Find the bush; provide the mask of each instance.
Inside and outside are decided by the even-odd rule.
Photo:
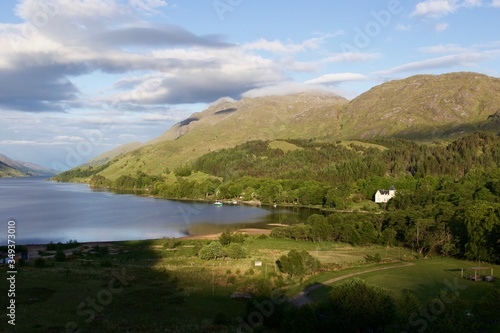
[[[62,262],[66,261],[66,256],[63,250],[60,249],[56,251],[55,257],[54,257],[57,262]]]
[[[181,244],[181,242],[174,238],[165,238],[163,245],[163,247],[170,249],[174,249],[175,248]]]
[[[101,256],[105,256],[109,254],[109,248],[106,246],[101,246],[97,245],[92,247],[92,251],[95,255],[100,257]]]
[[[225,313],[220,312],[215,315],[213,322],[214,325],[227,325],[229,322],[229,320]]]
[[[309,254],[307,251],[303,251],[291,250],[288,255],[284,255],[280,257],[279,261],[278,266],[282,272],[290,274],[292,276],[302,276],[311,272],[319,268],[320,266],[320,262]]]
[[[229,230],[225,230],[227,231],[222,232],[220,236],[218,237],[218,241],[224,246],[228,245],[230,244],[232,240],[231,233]]]
[[[231,243],[227,249],[227,254],[230,258],[235,259],[241,259],[246,257],[247,256],[247,252],[245,248],[241,245],[236,243]]]
[[[373,255],[367,255],[365,256],[365,260],[368,262],[373,262],[377,263],[381,262],[382,258],[380,254],[381,253],[376,253]]]
[[[36,267],[45,267],[46,264],[44,259],[42,258],[37,258],[36,260],[35,258],[34,265]]]
[[[102,260],[100,263],[101,266],[104,267],[112,267],[112,262],[109,260]]]
[[[337,316],[337,328],[341,331],[361,331],[376,331],[380,328],[385,327],[393,321],[395,316],[395,305],[393,300],[388,291],[377,286],[371,285],[362,280],[354,278],[334,287],[330,293],[330,305],[333,311]]]
[[[175,169],[174,168],[174,172],[175,176],[180,177],[187,177],[191,175],[192,174],[192,170],[190,166],[186,165],[185,166],[181,166]]]
[[[202,247],[199,251],[198,256],[202,259],[207,260],[221,258],[224,256],[224,252],[221,244],[218,242],[213,241],[209,244],[205,246]]]

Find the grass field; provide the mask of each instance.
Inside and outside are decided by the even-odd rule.
[[[210,241],[168,239],[111,243],[108,254],[98,255],[88,246],[76,250],[79,256],[65,262],[56,262],[51,259],[46,259],[46,267],[36,267],[31,259],[25,267],[20,267],[16,280],[16,332],[79,332],[131,332],[153,332],[184,325],[194,325],[191,331],[211,331],[210,324],[215,317],[238,318],[244,311],[246,302],[229,299],[234,291],[254,293],[267,284],[273,288],[284,288],[291,297],[311,284],[321,283],[350,274],[359,273],[356,277],[387,289],[396,297],[404,290],[414,290],[422,301],[433,299],[450,284],[460,284],[460,298],[474,301],[500,287],[498,283],[473,282],[460,279],[460,269],[478,265],[471,262],[443,258],[415,260],[411,250],[400,248],[390,248],[379,246],[355,247],[345,244],[330,242],[317,243],[249,236],[243,244],[249,252],[246,259],[223,259],[206,261],[194,256],[196,249]],[[322,261],[321,272],[303,280],[280,273],[275,264],[275,260],[292,249],[305,250]],[[312,299],[325,299],[336,282],[319,287],[308,296]],[[7,301],[6,282],[1,284],[0,300],[4,305]],[[366,262],[365,256],[380,254],[382,263]],[[410,262],[415,265],[362,273],[368,270],[401,265]],[[0,325],[0,332],[7,332],[5,319]],[[262,266],[255,268],[254,261],[262,261]],[[45,251],[46,258],[50,258],[51,251]]]
[[[476,302],[484,296],[496,290],[500,290],[500,285],[498,282],[490,283],[480,281],[476,282],[461,278],[461,268],[467,269],[478,265],[478,263],[447,258],[438,258],[434,259],[423,259],[411,261],[415,265],[379,271],[364,273],[355,276],[371,284],[377,285],[390,291],[394,297],[398,297],[403,291],[408,290],[414,291],[421,302],[426,302],[437,297],[441,290],[449,290],[451,286],[456,286],[460,293],[460,297],[469,301]],[[321,273],[305,282],[297,289],[302,290],[305,286],[317,283],[323,283],[331,279],[352,273],[361,272],[368,270],[372,267],[356,267],[334,272]],[[325,299],[328,295],[329,290],[336,284],[333,283],[317,289],[310,294],[311,299]],[[500,267],[488,265],[497,272]],[[383,265],[375,265],[379,267]]]

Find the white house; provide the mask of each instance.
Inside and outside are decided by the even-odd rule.
[[[378,203],[387,203],[390,199],[394,197],[396,193],[396,190],[394,186],[390,186],[392,187],[388,190],[379,189],[376,193],[375,196],[375,202]]]

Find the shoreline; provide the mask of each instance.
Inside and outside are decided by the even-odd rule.
[[[90,248],[94,246],[104,246],[111,247],[118,243],[132,241],[160,241],[164,238],[153,238],[151,239],[131,240],[109,241],[91,241],[78,243],[77,247],[70,249],[64,251],[67,255],[72,253],[72,251],[80,249],[87,247]],[[26,246],[29,257],[30,260],[35,259],[41,257],[39,253],[40,252],[46,251],[46,247],[51,243],[47,243],[45,244],[27,244],[21,246]],[[172,239],[183,240],[217,240],[222,233],[223,232],[217,233],[210,233],[197,235],[193,235],[178,237]],[[235,232],[240,232],[247,235],[264,235],[269,236],[272,230],[273,229],[251,228],[242,228],[234,231]],[[46,257],[52,257],[51,255]]]

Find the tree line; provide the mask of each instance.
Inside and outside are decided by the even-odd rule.
[[[425,256],[433,253],[496,262],[500,261],[500,207],[500,137],[489,133],[478,132],[464,136],[450,143],[425,144],[399,139],[380,139],[367,144],[324,143],[312,140],[287,140],[298,148],[289,151],[273,148],[266,141],[251,141],[233,148],[208,153],[191,163],[175,168],[173,177],[165,175],[149,175],[139,171],[134,175],[123,175],[113,182],[97,174],[107,166],[73,170],[60,175],[60,179],[68,179],[72,176],[93,175],[89,185],[126,190],[140,190],[159,197],[195,199],[226,199],[259,200],[264,203],[311,205],[344,210],[363,200],[372,200],[377,189],[386,189],[395,184],[398,193],[384,208],[384,215],[354,214],[335,214],[325,217],[313,217],[304,224],[274,230],[273,236],[314,241],[333,240],[357,244],[375,243],[406,246]],[[205,174],[205,177],[191,177],[193,172]]]

